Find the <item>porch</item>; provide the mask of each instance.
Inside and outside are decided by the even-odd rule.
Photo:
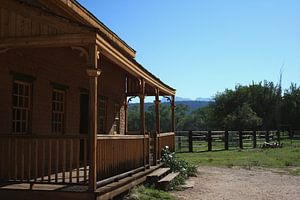
[[[67,136],[63,137],[49,136],[31,136],[17,135],[19,136],[6,135],[1,137],[0,143],[1,149],[1,164],[0,168],[1,182],[0,191],[1,197],[16,199],[33,199],[42,195],[47,199],[51,199],[59,197],[66,199],[109,199],[127,190],[132,187],[145,181],[147,175],[162,165],[162,164],[150,166],[150,151],[149,136],[133,135],[121,135],[117,136],[101,135],[97,135],[96,183],[96,190],[91,190],[89,186],[90,167],[91,163],[88,157],[88,140],[86,136]],[[158,159],[157,162],[160,162],[161,152],[162,148],[166,145],[170,146],[170,150],[174,150],[174,133],[161,133],[155,139],[159,145],[155,154]]]
[[[60,197],[78,199],[109,198],[143,181],[146,175],[159,166],[163,145],[168,145],[174,151],[175,103],[175,90],[164,83],[148,71],[135,60],[135,51],[79,4],[75,1],[55,1],[37,0],[38,4],[25,0],[4,0],[0,6],[1,23],[0,48],[0,175],[0,196],[6,199],[41,199],[39,198],[52,199]],[[127,117],[128,102],[131,97],[140,97],[140,123],[138,135],[129,135]],[[160,120],[159,113],[160,99],[163,95],[169,98],[172,111],[170,133],[160,133]],[[145,99],[148,95],[155,98],[156,126],[154,134],[147,134],[145,123]]]

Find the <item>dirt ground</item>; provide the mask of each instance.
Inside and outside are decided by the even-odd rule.
[[[197,177],[193,177],[189,180],[195,182],[194,187],[183,191],[172,192],[172,194],[179,199],[188,200],[296,200],[300,199],[300,176],[295,176],[284,174],[282,171],[259,168],[243,169],[245,168],[235,168],[201,167],[197,169],[199,173]]]

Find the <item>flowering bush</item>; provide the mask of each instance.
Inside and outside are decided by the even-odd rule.
[[[187,178],[191,176],[196,176],[197,172],[197,170],[196,166],[190,164],[184,160],[177,160],[174,152],[170,152],[169,148],[167,145],[162,151],[162,160],[166,166],[170,168],[172,172],[180,172],[180,175],[184,177],[185,178]]]

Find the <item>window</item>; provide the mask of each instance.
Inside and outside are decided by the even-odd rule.
[[[54,133],[61,134],[64,132],[64,128],[65,110],[65,90],[53,89],[52,96],[52,132]]]
[[[115,119],[114,117],[113,132],[115,134],[120,134],[120,105],[117,103],[115,103],[114,106],[114,113]]]
[[[31,83],[26,82],[17,80],[14,80],[13,85],[13,93],[12,91],[13,99],[13,111],[12,128],[12,132],[15,133],[27,133],[29,132],[31,107]]]
[[[99,97],[98,106],[98,132],[103,134],[104,133],[106,132],[106,114],[107,102],[107,98],[103,96],[101,96]]]

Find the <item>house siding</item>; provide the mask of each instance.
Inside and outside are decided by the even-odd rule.
[[[21,73],[27,75],[33,76],[35,79],[32,85],[32,108],[31,133],[36,134],[51,134],[52,101],[52,93],[53,85],[50,83],[58,83],[67,86],[66,93],[65,124],[65,134],[79,134],[80,108],[80,93],[81,89],[89,89],[89,81],[86,72],[86,62],[84,57],[80,57],[79,52],[70,48],[40,48],[42,49],[11,50],[5,53],[0,53],[0,130],[0,134],[11,134],[12,119],[12,94],[13,72]],[[108,97],[107,108],[107,133],[112,134],[111,128],[114,120],[114,103],[120,103],[120,116],[124,112],[125,86],[125,75],[118,67],[107,59],[103,58],[99,64],[102,71],[99,81],[99,94]],[[123,134],[125,129],[124,120],[120,120],[120,133]]]

